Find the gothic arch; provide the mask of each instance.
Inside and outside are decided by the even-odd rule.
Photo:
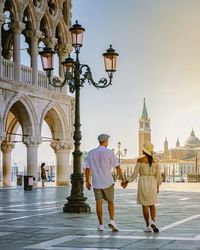
[[[41,20],[40,23],[40,32],[41,30],[46,39],[48,39],[48,38],[53,36],[52,28],[52,24],[50,20],[47,16],[48,15],[44,15]],[[48,41],[44,41],[45,44]]]
[[[23,10],[27,7],[29,1],[27,0],[17,0],[19,1],[11,0],[5,0],[2,7],[4,8],[2,9],[10,9],[12,11],[13,15],[15,21],[22,21]]]
[[[11,132],[15,132],[19,126],[20,124],[21,126],[23,135],[37,137],[38,135],[37,127],[38,121],[36,113],[34,108],[31,102],[27,96],[25,95],[17,95],[12,98],[12,99],[8,104],[5,111],[3,120],[4,122],[3,127],[3,131],[11,133]],[[11,140],[11,137],[6,138]],[[13,115],[10,114],[12,113]]]
[[[63,6],[62,10],[63,18],[65,23],[68,27],[72,24],[70,22],[71,18],[70,14],[71,14],[69,11],[70,8],[71,10],[71,2],[67,1],[69,0],[64,0],[63,2]]]
[[[23,21],[25,24],[25,30],[32,30],[37,29],[37,22],[38,22],[37,18],[37,14],[33,8],[30,8],[29,4],[25,9],[23,13]]]
[[[42,127],[43,120],[45,120],[49,127],[51,131],[53,139],[64,140],[70,140],[69,133],[67,133],[67,128],[69,128],[69,124],[67,120],[67,118],[64,111],[60,105],[59,104],[51,103],[46,107],[46,108],[43,113],[41,118],[40,125],[40,131]]]
[[[66,25],[64,21],[65,20],[61,20],[58,24],[56,28],[56,30],[55,35],[58,40],[58,44],[65,44],[69,43],[68,38],[69,37],[70,37],[68,33],[67,31],[66,33],[67,27],[66,29]]]
[[[2,26],[1,30],[2,34],[2,54],[4,58],[9,59],[11,58],[11,49],[13,42],[13,33],[9,27],[7,30],[4,30],[3,25]],[[11,20],[15,19],[15,9],[13,4],[12,1],[5,0],[3,8],[3,13],[7,12],[6,11],[10,13],[9,18],[13,19]],[[8,27],[10,26],[6,26]]]
[[[20,125],[20,124],[14,114],[10,111],[8,114],[6,122],[6,127],[5,132],[6,130],[6,135],[5,140],[9,142],[14,142],[15,138],[15,134],[17,131]]]

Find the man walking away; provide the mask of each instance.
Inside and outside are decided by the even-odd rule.
[[[107,148],[108,144],[109,135],[103,134],[98,136],[99,146],[96,148],[89,151],[86,161],[86,173],[85,171],[86,179],[86,186],[90,191],[91,187],[90,176],[92,176],[92,184],[96,201],[96,211],[99,223],[98,231],[104,231],[103,218],[103,211],[102,207],[103,203],[103,199],[107,201],[108,205],[108,209],[110,218],[110,222],[108,225],[114,233],[119,231],[115,223],[114,218],[114,181],[112,175],[112,168],[116,168],[117,173],[118,173],[121,180],[122,180],[121,184],[125,183],[126,181],[123,175],[120,167],[119,162],[115,155],[113,151]]]

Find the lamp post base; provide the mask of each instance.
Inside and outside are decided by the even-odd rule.
[[[91,211],[91,209],[87,203],[85,203],[86,197],[85,200],[79,199],[81,200],[73,200],[69,198],[71,197],[66,198],[68,199],[68,203],[65,204],[63,208],[63,212],[66,213],[90,213]]]
[[[64,205],[63,210],[64,213],[90,213],[91,209],[89,205],[85,202],[87,199],[88,198],[84,197],[83,190],[83,183],[84,183],[82,174],[72,174],[71,177],[72,188],[70,197],[67,198],[68,202]]]

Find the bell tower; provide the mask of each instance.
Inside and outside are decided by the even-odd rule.
[[[143,109],[142,114],[139,120],[139,157],[143,156],[142,151],[143,144],[147,142],[151,142],[151,133],[150,124],[150,120],[148,116],[145,100],[145,98],[144,97]]]

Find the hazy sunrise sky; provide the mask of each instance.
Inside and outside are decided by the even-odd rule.
[[[81,49],[81,61],[90,65],[96,78],[104,74],[103,69],[103,62],[101,55],[111,42],[115,50],[120,53],[117,73],[115,73],[112,86],[98,91],[91,86],[86,85],[81,91],[82,109],[82,127],[83,137],[82,148],[87,149],[96,146],[96,137],[100,132],[105,132],[111,135],[111,148],[116,148],[118,140],[122,142],[122,147],[128,148],[128,156],[132,157],[138,154],[138,120],[142,112],[143,100],[145,96],[148,113],[151,120],[152,140],[156,151],[161,150],[166,136],[170,147],[174,147],[178,136],[182,146],[193,128],[196,136],[200,137],[200,0],[194,0],[98,0],[74,0],[72,16],[73,24],[77,18],[85,29],[84,45]]]
[[[152,142],[155,146],[155,151],[163,149],[163,143],[166,136],[170,147],[174,147],[178,137],[182,146],[193,128],[196,136],[200,138],[200,0],[73,0],[72,17],[72,25],[77,20],[86,29],[80,56],[81,64],[88,64],[91,68],[95,81],[105,75],[102,53],[112,44],[114,49],[120,54],[117,71],[114,75],[113,85],[105,89],[99,90],[87,84],[81,89],[81,109],[82,151],[87,151],[97,145],[97,136],[102,132],[111,135],[110,148],[117,148],[117,142],[121,141],[122,149],[126,147],[128,151],[127,157],[136,157],[138,153],[138,120],[142,113],[143,99],[146,98],[147,111],[151,120]],[[49,152],[49,159],[54,158],[53,150],[45,149],[43,144],[39,149],[40,154],[45,150]]]

